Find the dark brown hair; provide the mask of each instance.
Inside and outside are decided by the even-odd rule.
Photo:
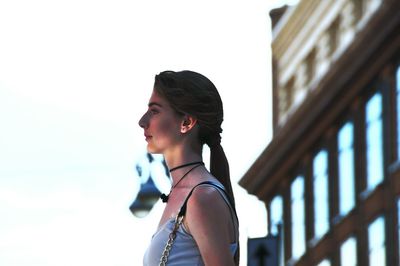
[[[222,131],[221,125],[223,121],[223,105],[219,94],[213,83],[207,77],[195,72],[186,70],[177,72],[171,71],[165,71],[155,76],[154,90],[162,97],[167,100],[173,109],[180,114],[187,114],[196,118],[199,126],[199,140],[202,145],[207,144],[210,148],[210,171],[224,186],[234,209],[235,209],[235,202],[231,183],[230,179],[229,166],[225,153],[220,143],[221,139],[220,134]],[[235,255],[235,262],[238,266],[239,260],[239,248]]]

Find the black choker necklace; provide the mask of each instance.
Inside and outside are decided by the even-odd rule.
[[[193,167],[184,174],[175,185],[172,186],[169,193],[167,195],[163,193],[160,195],[161,201],[165,203],[168,202],[169,196],[174,188],[188,175],[191,171],[198,167],[202,165],[204,165],[204,163],[200,161],[201,162],[195,162],[179,166],[172,169],[169,171],[171,172],[174,170],[185,167],[185,166],[196,165]]]
[[[197,161],[195,162],[188,163],[186,164],[180,165],[176,167],[169,169],[170,172],[172,172],[178,169],[193,165],[201,164],[205,164],[201,161]]]

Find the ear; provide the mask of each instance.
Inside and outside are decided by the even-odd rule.
[[[181,133],[184,133],[182,134],[189,132],[197,123],[197,119],[192,116],[188,115],[184,115],[183,119],[181,123]]]

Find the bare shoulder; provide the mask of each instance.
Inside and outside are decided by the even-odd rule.
[[[231,222],[229,207],[218,189],[212,186],[207,185],[203,185],[195,188],[191,196],[188,201],[187,210],[187,226],[190,232],[197,231],[220,230],[220,234],[225,234],[229,239],[229,231],[223,232],[226,229],[233,228],[226,225]]]
[[[194,238],[199,248],[203,260],[206,265],[234,265],[233,258],[230,249],[230,244],[235,242],[235,237],[234,233],[235,229],[231,219],[229,207],[216,187],[209,186],[197,186],[188,201],[186,216],[184,222],[188,231]]]
[[[218,212],[227,208],[227,206],[221,194],[222,192],[218,191],[219,189],[213,186],[209,185],[200,185],[194,189],[192,194],[188,201],[188,204],[193,211],[206,212]]]

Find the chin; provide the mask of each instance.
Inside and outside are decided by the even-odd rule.
[[[147,148],[147,152],[151,154],[162,154],[162,151],[158,149],[157,149],[154,147],[148,146]]]

